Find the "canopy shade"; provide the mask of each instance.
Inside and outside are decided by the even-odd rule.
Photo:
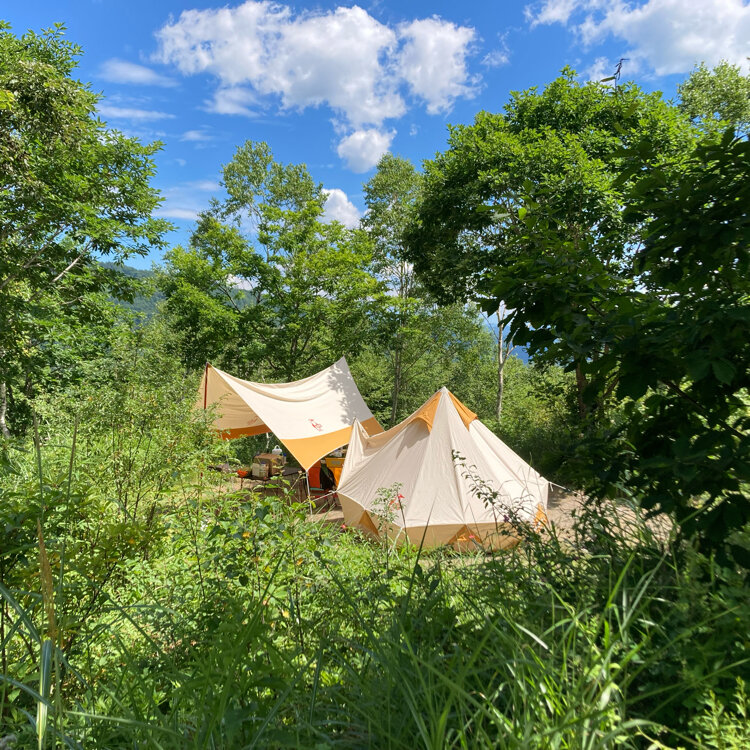
[[[215,404],[214,426],[226,439],[273,432],[306,471],[320,458],[349,442],[353,424],[357,419],[372,435],[383,431],[365,403],[354,381],[345,358],[341,358],[329,368],[307,378],[289,383],[265,384],[239,379],[207,364],[200,387],[197,408],[207,409]]]
[[[471,546],[474,542],[497,549],[517,543],[514,524],[519,521],[534,524],[545,519],[549,483],[478,420],[474,414],[444,387],[407,419],[386,432],[370,436],[364,425],[355,425],[337,492],[341,501],[346,525],[360,527],[376,535],[386,534],[429,547],[445,544]]]

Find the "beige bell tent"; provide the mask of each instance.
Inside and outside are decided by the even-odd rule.
[[[288,383],[266,384],[239,379],[207,364],[200,387],[197,408],[206,409],[214,405],[214,426],[225,439],[273,432],[306,471],[320,458],[349,442],[353,424],[357,419],[372,435],[383,430],[365,403],[354,381],[345,358],[341,358],[330,367],[308,378]]]
[[[545,520],[549,483],[501,441],[463,404],[444,387],[406,420],[386,432],[370,436],[364,424],[355,424],[337,491],[342,505],[346,525],[360,527],[375,535],[387,534],[392,537],[428,547],[446,544],[469,547],[479,544],[485,547],[502,548],[518,543],[510,521],[537,524]],[[477,493],[478,483],[484,489]]]

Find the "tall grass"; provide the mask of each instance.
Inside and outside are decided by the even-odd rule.
[[[743,686],[748,674],[743,623],[750,610],[745,573],[720,569],[714,562],[653,532],[633,510],[623,525],[622,505],[589,509],[578,521],[572,538],[524,528],[524,543],[511,552],[466,554],[380,546],[331,524],[309,523],[305,508],[288,500],[235,493],[200,469],[208,457],[186,446],[182,470],[155,484],[158,497],[146,495],[134,522],[117,501],[101,502],[74,454],[77,428],[55,442],[69,450],[37,449],[17,455],[11,480],[0,494],[0,519],[15,541],[2,549],[3,674],[0,680],[0,739],[14,733],[17,747],[188,748],[531,748],[690,747],[721,740],[738,749],[748,732]],[[97,455],[96,437],[85,430],[88,456]]]

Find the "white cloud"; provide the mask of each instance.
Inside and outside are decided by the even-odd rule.
[[[377,164],[381,156],[387,152],[395,135],[395,131],[385,132],[375,129],[360,129],[343,138],[337,146],[337,153],[341,158],[346,160],[349,168],[358,173],[366,172]]]
[[[586,0],[544,0],[535,6],[527,6],[525,9],[525,15],[532,25],[558,23],[567,24],[572,14],[576,11],[582,9],[587,8],[597,4]]]
[[[173,119],[174,115],[164,112],[131,107],[121,107],[104,104],[99,104],[97,108],[98,114],[105,118],[130,120],[145,121],[150,121],[164,119]]]
[[[183,133],[180,139],[181,141],[192,142],[205,142],[213,140],[213,136],[204,130],[197,129],[195,130],[189,130]]]
[[[178,85],[174,79],[159,74],[145,66],[118,59],[113,58],[104,62],[100,69],[99,75],[105,80],[117,83],[169,87]]]
[[[208,192],[215,192],[219,190],[221,186],[218,182],[214,180],[205,179],[203,180],[192,181],[186,184],[187,187],[193,190]]]
[[[589,81],[599,82],[614,75],[615,67],[616,64],[605,57],[597,57],[593,64],[585,71],[586,76]]]
[[[428,113],[447,112],[458,97],[473,97],[476,82],[470,75],[467,62],[477,33],[470,27],[457,25],[436,17],[413,21],[396,26],[383,23],[358,6],[294,13],[289,6],[264,0],[248,0],[237,7],[184,11],[156,32],[159,45],[155,60],[175,66],[183,75],[212,74],[218,84],[206,108],[217,113],[251,116],[274,100],[286,111],[328,106],[347,131],[380,133],[380,142],[393,138],[383,136],[384,122],[402,117],[407,111],[406,91],[425,102]]]
[[[493,50],[485,55],[482,60],[482,64],[487,67],[493,68],[508,64],[510,59],[507,51],[503,50]]]
[[[166,218],[190,221],[195,221],[200,211],[207,209],[209,203],[207,194],[217,192],[221,187],[215,180],[205,179],[177,184],[161,191],[164,200],[154,213],[160,216]]]
[[[483,66],[490,68],[499,67],[508,64],[510,60],[510,50],[507,41],[507,33],[498,35],[499,41],[499,47],[490,51],[483,57],[481,62]]]
[[[527,17],[533,25],[544,23],[560,23],[572,27],[586,47],[598,43],[610,36],[623,40],[630,47],[622,55],[631,59],[634,66],[645,64],[658,75],[688,72],[697,62],[704,61],[711,66],[723,59],[747,67],[747,58],[750,54],[750,5],[744,0],[648,0],[639,4],[627,3],[622,0],[546,0],[542,4],[527,8]]]
[[[405,107],[380,59],[398,44],[395,32],[358,7],[340,7],[330,12],[308,13],[294,18],[287,6],[250,0],[235,8],[184,11],[177,20],[166,25],[157,34],[160,45],[158,60],[176,65],[183,74],[213,73],[220,81],[218,94],[249,85],[258,95],[277,95],[285,108],[302,108],[325,103],[343,114],[355,126],[365,123],[380,124],[385,118],[401,116]]]
[[[238,86],[223,87],[216,90],[213,99],[205,102],[207,110],[218,114],[241,115],[251,117],[255,116],[256,112],[249,107],[256,104],[256,98],[250,90],[246,88]]]
[[[200,208],[186,208],[175,205],[166,201],[154,211],[155,215],[164,218],[175,219],[189,221],[193,221],[197,220]]]
[[[345,226],[349,228],[353,228],[358,227],[361,215],[357,208],[349,199],[345,192],[338,188],[334,188],[330,189],[324,188],[323,191],[327,196],[324,218],[325,221],[338,221]]]
[[[398,31],[405,43],[399,56],[399,72],[408,83],[412,92],[427,102],[427,112],[434,113],[448,111],[457,97],[472,97],[476,91],[467,69],[466,60],[470,44],[475,38],[475,29],[458,26],[435,17],[429,19],[416,20],[401,26]]]

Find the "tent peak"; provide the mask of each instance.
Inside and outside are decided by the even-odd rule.
[[[477,419],[477,414],[472,411],[461,401],[445,386],[440,389],[439,394],[448,396],[463,422],[467,430],[472,422]]]

